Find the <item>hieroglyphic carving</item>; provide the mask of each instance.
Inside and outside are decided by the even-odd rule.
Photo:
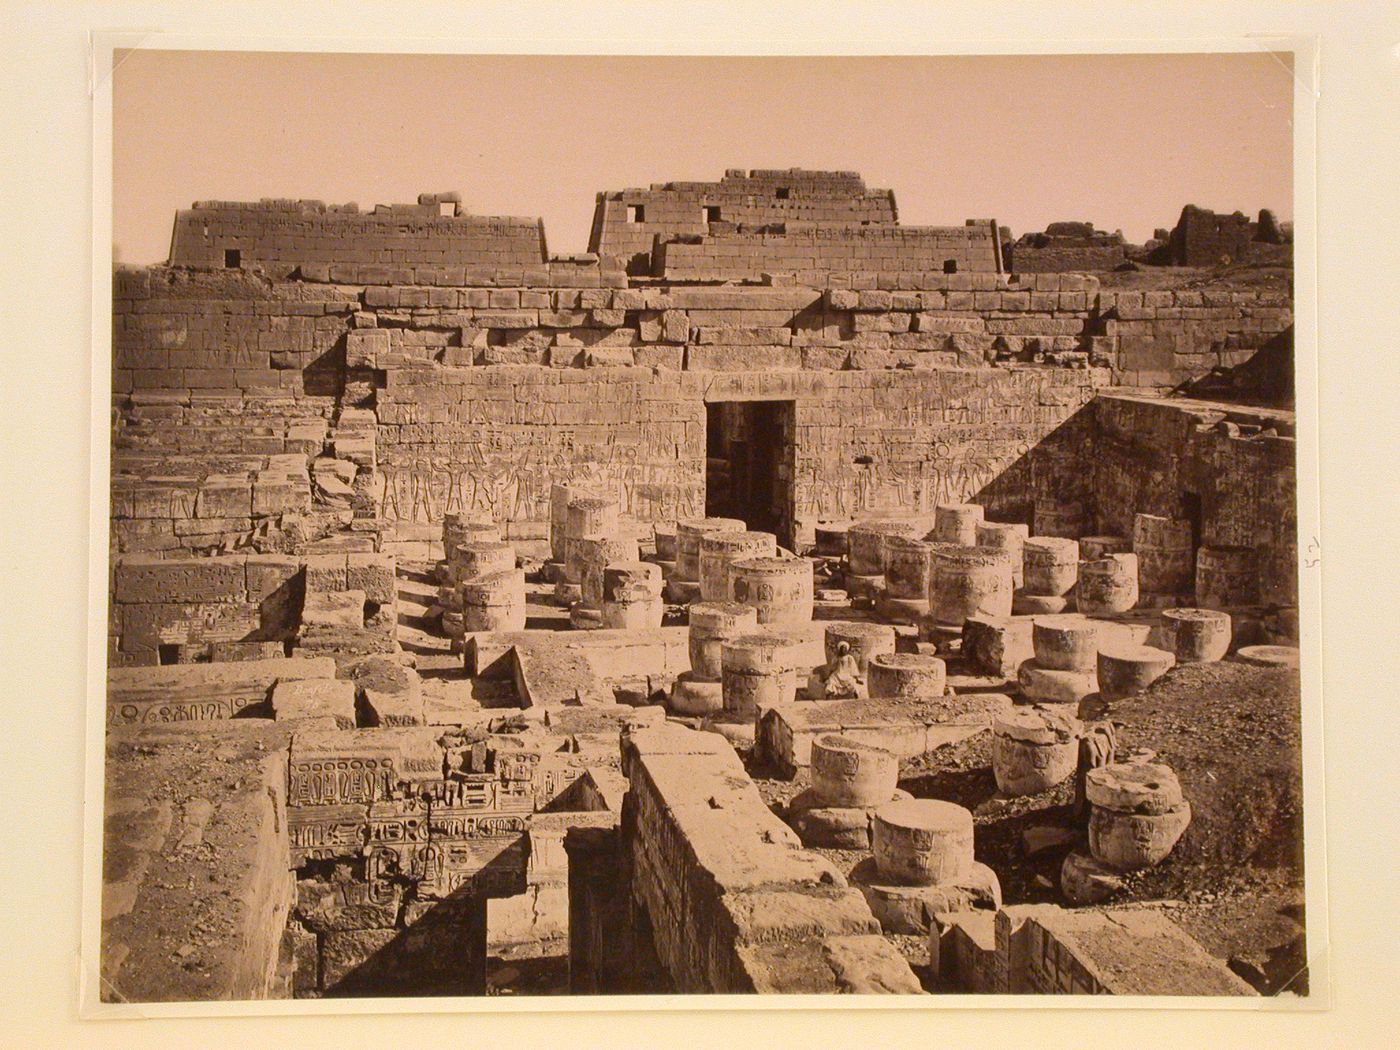
[[[288,789],[288,803],[292,806],[362,803],[366,804],[391,797],[398,782],[393,758],[386,755],[353,753],[319,756],[313,758],[295,759],[291,762]]]
[[[292,868],[300,867],[308,861],[356,857],[360,855],[364,846],[367,809],[360,805],[320,805],[316,806],[290,806],[287,811],[289,840]]]
[[[608,439],[588,444],[579,443],[573,431],[550,432],[546,427],[516,429],[514,442],[499,434],[455,447],[452,457],[400,455],[379,464],[384,483],[378,511],[386,520],[435,521],[451,510],[495,521],[542,521],[548,518],[549,485],[555,481],[574,481],[618,499],[625,514],[644,520],[666,520],[703,514],[703,476],[700,464],[681,464],[673,441],[649,433],[642,445]]]

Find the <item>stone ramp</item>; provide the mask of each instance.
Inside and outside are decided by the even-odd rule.
[[[293,894],[285,812],[288,728],[252,719],[216,723],[112,728],[107,741],[100,998],[108,1002],[266,999],[288,995],[278,971],[279,948]]]

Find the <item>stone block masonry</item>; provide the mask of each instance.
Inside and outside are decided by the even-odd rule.
[[[255,203],[205,201],[177,214],[170,259],[173,266],[210,269],[258,266],[271,272],[287,274],[302,266],[380,265],[387,267],[441,267],[449,265],[536,266],[546,262],[543,228],[537,219],[461,215],[456,203],[382,206],[363,214],[354,206],[328,206],[319,201],[265,200]]]
[[[1215,658],[1232,634],[1187,631],[1183,623],[1227,624],[1239,642],[1292,636],[1292,415],[1123,388],[1223,390],[1219,373],[1265,342],[1282,354],[1291,315],[1287,291],[1235,291],[1230,276],[1121,277],[1174,290],[1115,290],[1120,277],[1061,272],[1007,274],[1002,247],[1012,239],[990,219],[958,227],[901,227],[889,191],[868,190],[854,172],[730,171],[720,183],[669,183],[600,197],[592,253],[550,256],[537,221],[468,217],[454,195],[425,194],[417,204],[360,210],[299,201],[204,203],[180,214],[169,265],[117,272],[108,708],[110,803],[106,975],[116,996],[197,998],[480,994],[525,989],[501,967],[487,983],[490,948],[558,956],[568,906],[572,982],[578,991],[919,992],[909,945],[885,934],[923,933],[932,914],[975,904],[991,922],[969,921],[952,948],[981,982],[1020,963],[997,955],[999,880],[971,852],[971,813],[956,818],[889,809],[924,793],[923,777],[895,786],[898,758],[916,756],[931,771],[941,754],[997,726],[1001,750],[991,762],[1006,791],[1042,792],[1120,758],[1106,728],[1087,722],[1081,737],[1008,722],[1012,698],[994,691],[1025,670],[1092,681],[1097,668],[1124,665],[1096,688],[1128,705],[1160,673],[1158,650],[1104,646],[1045,615],[1072,602],[1125,619],[1114,630],[1141,644],[1156,626],[1167,662]],[[225,909],[184,906],[193,867],[214,846]],[[1088,946],[1042,984],[1109,991]],[[1090,845],[1124,868],[1126,823],[1099,816]],[[816,793],[754,782],[735,747],[783,779],[811,766]],[[859,791],[831,787],[878,748],[880,776]],[[847,635],[883,631],[879,646],[844,662],[830,647]],[[749,603],[749,627],[718,631],[716,598]],[[1171,577],[1142,588],[1153,611],[1127,609],[1119,577]],[[1029,827],[1026,852],[1073,837],[1074,829]],[[881,862],[852,862],[802,848],[874,848]],[[1074,901],[1092,874],[1070,855],[1063,890]],[[1054,224],[1050,242],[1104,239],[1082,224]],[[1154,929],[1134,929],[1122,952],[1139,959]],[[1020,776],[1058,747],[1054,769]]]
[[[821,228],[867,225],[893,225],[898,221],[894,195],[890,190],[868,189],[856,172],[730,169],[719,182],[673,182],[598,194],[589,246],[589,251],[623,258],[630,273],[651,274],[651,253],[655,239],[707,233],[713,223],[758,225],[795,221]]]
[[[844,517],[890,507],[923,507],[971,499],[1013,466],[1028,471],[1036,444],[1086,405],[1105,376],[1095,371],[1058,369],[894,370],[875,373],[798,371],[719,375],[696,372],[654,372],[644,369],[571,370],[503,367],[487,369],[406,369],[393,373],[378,402],[380,462],[383,484],[379,515],[385,519],[431,521],[455,510],[500,520],[548,522],[550,482],[566,475],[620,500],[623,515],[648,522],[704,517],[705,403],[714,400],[792,400],[795,404],[793,491],[797,516]]]
[[[880,934],[880,927],[862,897],[825,858],[802,849],[798,838],[766,806],[733,750],[718,735],[667,726],[635,731],[624,737],[623,771],[631,783],[623,804],[622,836],[635,902],[648,913],[657,956],[678,992],[874,992],[919,993],[920,985],[906,962]]]
[[[822,280],[831,273],[848,273],[862,270],[885,274],[995,273],[1001,268],[996,226],[990,222],[971,221],[960,227],[851,226],[832,229],[789,223],[751,233],[744,229],[666,240],[659,239],[652,259],[652,274],[670,280],[756,280],[765,272],[793,273],[802,281]]]
[[[114,562],[109,619],[109,664],[114,667],[207,661],[217,645],[224,660],[244,649],[248,658],[283,655],[284,645],[296,638],[307,590],[357,591],[377,607],[392,607],[396,599],[393,557],[373,552],[308,556],[272,554],[237,554],[212,557],[159,557],[132,554]]]
[[[1297,602],[1297,547],[1296,440],[1292,413],[1184,400],[1166,400],[1113,394],[1098,398],[1094,407],[1096,452],[1092,460],[1092,487],[1099,531],[1109,534],[1131,535],[1133,515],[1140,513],[1191,521],[1196,548],[1239,548],[1252,552],[1258,575],[1257,599],[1264,604],[1291,606]]]

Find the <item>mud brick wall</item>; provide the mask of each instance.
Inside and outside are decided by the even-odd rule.
[[[868,189],[857,173],[790,170],[731,170],[718,182],[673,182],[598,194],[589,246],[591,252],[622,257],[632,273],[650,274],[654,238],[707,233],[710,217],[706,207],[718,208],[718,220],[727,223],[761,224],[794,221],[823,225],[894,224],[898,219],[892,190]],[[642,208],[640,222],[636,218],[636,207]]]
[[[994,222],[970,221],[967,225],[955,227],[857,226],[803,230],[790,223],[784,233],[717,233],[658,243],[653,255],[653,275],[671,280],[757,280],[765,271],[813,275],[844,271],[905,272],[942,272],[951,266],[955,272],[998,272],[1001,267],[999,236]]]
[[[205,269],[257,266],[282,277],[302,266],[380,265],[390,267],[466,265],[506,267],[540,265],[546,258],[543,226],[539,219],[438,214],[438,206],[380,206],[367,213],[312,201],[266,201],[255,203],[197,202],[193,208],[177,212],[170,255],[171,266]],[[226,255],[230,250],[239,253],[236,261]]]
[[[1098,296],[1099,319],[1123,386],[1173,386],[1218,367],[1233,367],[1248,360],[1271,339],[1294,323],[1291,296],[1279,290],[1204,289],[1145,291],[1103,291]]]
[[[1258,229],[1258,225],[1239,212],[1226,215],[1188,205],[1183,210],[1176,226],[1171,232],[1168,242],[1173,264],[1181,266],[1211,267],[1241,261],[1249,254]]]
[[[1257,551],[1261,602],[1289,606],[1297,602],[1296,444],[1292,413],[1251,409],[1227,410],[1215,405],[1110,395],[1098,398],[1093,407],[1096,435],[1090,467],[1093,502],[1098,532],[1130,536],[1135,512],[1185,519],[1187,496],[1200,499],[1200,543],[1207,546],[1246,546]]]

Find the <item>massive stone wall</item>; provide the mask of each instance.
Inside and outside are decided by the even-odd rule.
[[[339,367],[330,358],[360,300],[358,289],[302,282],[273,282],[260,275],[230,272],[201,274],[160,267],[118,269],[114,284],[114,393],[136,390],[191,390],[289,397],[337,394]]]
[[[1231,409],[1215,404],[1111,395],[1098,398],[1094,404],[1095,436],[1090,467],[1097,525],[1100,532],[1130,536],[1135,512],[1189,520],[1193,505],[1199,505],[1199,544],[1206,546],[1248,547],[1256,551],[1261,603],[1296,606],[1298,561],[1297,538],[1296,446],[1292,413],[1262,409]]]
[[[177,214],[169,259],[172,266],[206,269],[256,266],[283,276],[303,266],[331,267],[373,265],[387,267],[502,266],[538,266],[547,261],[543,229],[539,219],[461,215],[453,202],[444,210],[437,204],[381,206],[362,214],[355,205],[328,206],[318,201],[266,200],[255,203],[205,201]]]
[[[1112,350],[1117,382],[1125,386],[1172,387],[1217,368],[1241,365],[1293,323],[1291,295],[1280,290],[1207,287],[1190,289],[1101,291],[1097,300],[1097,315],[1106,346]]]
[[[271,524],[321,509],[318,466],[331,455],[358,467],[335,516],[430,522],[457,508],[509,522],[513,539],[540,534],[552,480],[588,480],[616,493],[630,516],[661,521],[704,512],[705,403],[766,400],[791,403],[780,474],[793,521],[976,498],[998,512],[1024,517],[1033,498],[1075,498],[1073,458],[1036,445],[1074,417],[1094,389],[1113,383],[1162,386],[1243,361],[1292,320],[1286,294],[1267,291],[1112,291],[1083,275],[928,274],[925,288],[902,288],[893,274],[856,275],[861,288],[750,285],[593,288],[348,285],[154,269],[119,272],[116,284],[114,519],[119,550],[180,551],[245,545]]]
[[[149,390],[269,398],[334,398],[344,393],[345,369],[387,369],[408,361],[464,365],[531,364],[564,367],[628,364],[667,369],[866,369],[980,365],[993,358],[1028,359],[1047,352],[1088,351],[1115,371],[1123,385],[1172,386],[1216,367],[1237,365],[1293,322],[1290,299],[1285,291],[1207,288],[1153,291],[1101,290],[1096,278],[1072,274],[1000,275],[988,273],[833,273],[824,287],[739,285],[726,287],[570,288],[542,286],[345,285],[150,268],[118,271],[115,289],[115,393]],[[347,333],[368,326],[386,335],[358,335],[350,348]]]
[[[672,182],[598,194],[589,248],[591,252],[624,258],[631,272],[649,274],[653,239],[706,233],[711,222],[755,224],[795,221],[823,226],[896,223],[898,215],[891,190],[867,189],[858,173],[791,170],[729,170],[720,182]]]
[[[380,401],[381,517],[429,522],[454,509],[511,522],[518,535],[543,534],[551,480],[582,480],[619,497],[625,514],[650,522],[704,514],[705,401],[790,401],[794,405],[791,471],[792,506],[797,520],[836,517],[895,508],[931,510],[936,503],[1007,493],[993,508],[1009,507],[1015,485],[992,483],[1012,470],[1029,482],[1037,443],[1079,411],[1107,379],[1103,370],[1011,368],[813,372],[798,370],[751,373],[659,372],[637,368],[570,370],[504,368],[406,369],[393,372]]]
[[[791,222],[775,229],[760,227],[754,231],[711,229],[708,233],[658,242],[652,258],[652,275],[672,280],[756,280],[765,272],[795,273],[802,282],[834,272],[925,273],[998,272],[1001,268],[999,235],[994,221],[969,220],[964,226],[848,226],[836,228],[807,228]]]

